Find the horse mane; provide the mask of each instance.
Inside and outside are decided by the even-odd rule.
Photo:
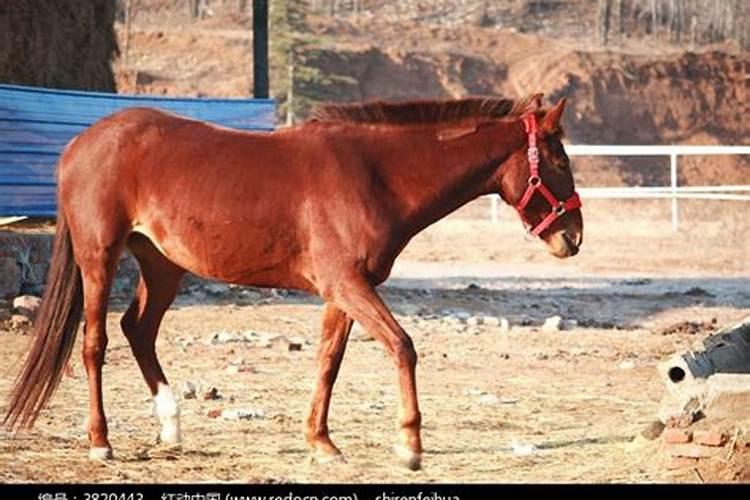
[[[448,99],[393,102],[379,100],[361,103],[329,104],[316,107],[313,111],[311,120],[322,122],[342,122],[370,124],[419,124],[453,122],[468,118],[484,118],[495,119],[517,117],[540,108],[542,94],[533,94],[517,100],[497,97],[470,97],[459,99]]]

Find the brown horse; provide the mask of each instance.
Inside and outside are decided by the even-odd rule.
[[[420,467],[422,447],[415,375],[417,359],[412,342],[374,289],[388,277],[394,260],[414,234],[480,195],[496,193],[516,208],[532,233],[539,235],[557,258],[576,254],[582,240],[582,218],[569,163],[560,140],[564,99],[550,110],[542,109],[540,93],[521,100],[484,98],[392,104],[382,102],[324,107],[305,124],[269,133],[239,132],[149,109],[129,109],[104,118],[67,144],[58,164],[59,211],[52,263],[42,304],[35,326],[35,342],[13,389],[4,423],[11,428],[30,427],[55,390],[71,352],[82,313],[85,319],[83,356],[90,394],[88,429],[92,458],[111,458],[102,392],[102,367],[107,341],[105,323],[110,289],[120,255],[126,246],[139,262],[141,276],[134,299],[120,323],[153,397],[164,443],[180,442],[179,410],[154,350],[161,319],[172,302],[185,272],[238,284],[299,289],[317,294],[325,301],[317,383],[306,427],[306,439],[319,460],[341,458],[341,453],[328,436],[327,417],[331,395],[353,321],[357,321],[386,348],[396,364],[401,395],[396,452],[412,470]]]

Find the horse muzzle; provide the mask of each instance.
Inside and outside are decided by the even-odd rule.
[[[546,240],[550,253],[556,257],[561,258],[565,258],[575,256],[579,252],[582,241],[582,231],[575,231],[561,230],[554,233]]]

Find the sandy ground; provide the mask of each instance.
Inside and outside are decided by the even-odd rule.
[[[181,294],[165,319],[157,347],[166,373],[175,388],[187,381],[217,387],[221,400],[188,399],[181,401],[185,442],[180,453],[153,445],[158,428],[152,416],[149,394],[117,324],[127,301],[115,299],[109,317],[110,344],[105,369],[105,398],[116,459],[107,463],[89,462],[84,424],[88,397],[79,354],[73,358],[73,377],[67,377],[33,431],[13,437],[0,433],[0,481],[127,482],[280,481],[309,482],[694,482],[694,473],[668,471],[654,445],[638,435],[654,419],[664,388],[656,372],[656,362],[703,339],[714,328],[750,316],[750,272],[744,205],[683,205],[680,231],[672,234],[665,205],[637,203],[616,206],[589,204],[583,253],[565,262],[553,258],[535,241],[526,241],[514,215],[507,208],[495,225],[484,217],[488,204],[482,199],[421,234],[408,246],[381,292],[415,342],[420,356],[418,374],[426,453],[422,472],[400,470],[392,453],[398,395],[394,369],[380,345],[358,330],[353,333],[333,397],[330,422],[332,437],[347,456],[349,463],[324,466],[310,463],[302,431],[314,381],[320,301],[300,294],[256,294],[234,288],[216,296],[201,290]],[[6,393],[30,338],[17,332],[0,331],[0,392]],[[302,350],[290,352],[283,337],[267,346],[252,342],[207,342],[216,332],[269,332],[302,342]],[[457,313],[508,318],[511,328],[472,326],[450,318]],[[218,408],[261,411],[261,417],[238,421],[210,418],[206,413]],[[545,318],[556,314],[579,323],[570,330],[547,332],[540,327]],[[692,335],[680,325],[687,320],[698,323]],[[233,374],[230,365],[246,367]]]

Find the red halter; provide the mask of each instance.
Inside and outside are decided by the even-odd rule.
[[[536,141],[537,125],[535,115],[531,113],[523,117],[525,128],[528,135],[528,156],[530,171],[527,188],[522,198],[515,207],[530,234],[538,236],[567,211],[582,207],[579,195],[575,191],[570,197],[563,201],[559,200],[544,184],[539,174],[539,153]],[[552,209],[539,224],[534,227],[523,212],[536,192],[541,193],[548,202]]]

